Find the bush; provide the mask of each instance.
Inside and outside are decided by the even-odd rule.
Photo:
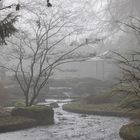
[[[132,96],[128,96],[121,102],[120,106],[123,108],[129,108],[136,109],[140,109],[140,98],[139,98],[135,96],[131,95]]]

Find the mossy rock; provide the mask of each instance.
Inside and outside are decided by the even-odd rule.
[[[54,112],[52,108],[48,106],[40,105],[35,105],[37,106],[26,107],[22,107],[14,108],[11,113],[13,117],[14,116],[21,116],[34,119],[37,121],[38,125],[40,125],[53,124],[54,122]]]
[[[4,132],[13,131],[19,130],[21,129],[30,128],[36,126],[37,124],[36,120],[24,117],[18,116],[8,116],[6,117],[0,117],[0,133]]]
[[[120,128],[120,133],[119,133],[121,137],[125,140],[140,140],[140,122],[134,122],[136,123],[132,123],[127,125],[122,126],[121,130]]]
[[[50,103],[50,106],[53,108],[58,108],[59,106],[57,102],[52,102],[54,103]]]

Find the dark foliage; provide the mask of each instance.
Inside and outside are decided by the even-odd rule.
[[[6,45],[6,43],[5,38],[8,37],[9,37],[16,32],[17,32],[17,30],[14,25],[14,24],[17,20],[18,16],[15,16],[11,13],[9,14],[1,21],[0,22],[0,44],[2,45]]]
[[[47,0],[47,7],[52,7],[52,5],[49,0]]]

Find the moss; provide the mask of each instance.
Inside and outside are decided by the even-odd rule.
[[[34,119],[26,118],[27,117],[15,116],[17,117],[13,116],[15,117],[11,116],[6,116],[8,117],[0,117],[0,133],[3,132],[13,131],[27,128],[31,127],[36,126],[37,123],[36,122]]]
[[[140,140],[140,122],[134,122],[136,123],[132,123],[127,125],[122,126],[122,128],[120,130],[120,135],[123,139],[128,140]]]
[[[135,113],[134,112],[130,112],[128,109],[124,109],[120,108],[118,104],[110,104],[112,103],[104,104],[83,104],[79,102],[80,103],[74,103],[63,105],[63,109],[67,111],[69,111],[77,113],[83,113],[97,115],[112,116],[121,116],[126,117],[131,116]]]
[[[35,119],[39,125],[51,124],[54,123],[54,112],[52,108],[48,106],[41,105],[37,105],[37,106],[26,107],[22,107],[16,108],[13,109],[11,114],[13,115],[11,116],[22,116],[30,118]]]
[[[25,107],[25,102],[22,100],[19,101],[14,104],[15,107]]]

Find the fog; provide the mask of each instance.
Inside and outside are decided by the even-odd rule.
[[[139,49],[140,43],[140,0],[40,0],[1,0],[0,3],[0,67],[0,116],[13,117],[13,109],[20,108],[44,106],[49,106],[53,113],[53,125],[43,127],[42,124],[38,127],[27,130],[17,131],[23,128],[13,126],[7,127],[4,123],[4,129],[7,134],[0,134],[0,140],[11,140],[11,138],[16,140],[35,139],[39,140],[46,139],[59,140],[65,140],[69,139],[74,140],[88,139],[95,140],[121,140],[120,136],[125,138],[119,134],[121,126],[129,122],[129,118],[131,113],[135,116],[139,116],[140,76],[140,53]],[[23,117],[32,119],[38,123],[35,117],[39,115],[32,115],[28,118],[25,113]],[[0,120],[0,129],[3,121]],[[31,128],[25,124],[25,128]],[[15,130],[17,132],[7,132]],[[84,129],[87,127],[87,131]]]

